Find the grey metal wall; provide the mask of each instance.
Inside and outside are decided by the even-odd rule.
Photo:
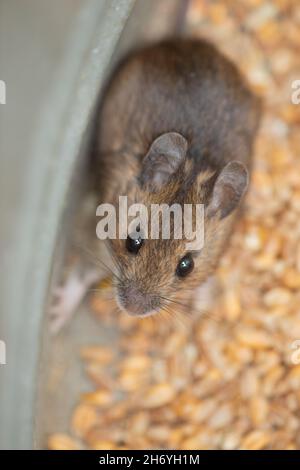
[[[0,138],[1,164],[1,245],[0,296],[1,308],[0,339],[5,341],[7,349],[7,364],[0,369],[0,448],[32,448],[32,430],[36,377],[43,306],[57,229],[64,202],[70,176],[91,108],[113,50],[133,5],[134,0],[83,1],[75,0],[18,0],[8,0],[1,3],[1,24],[0,33],[1,55],[0,78],[7,83],[7,103],[1,106]]]

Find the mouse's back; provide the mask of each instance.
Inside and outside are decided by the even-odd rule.
[[[252,142],[257,127],[260,105],[259,100],[251,93],[236,67],[213,46],[205,41],[189,39],[165,40],[135,52],[124,59],[115,72],[106,91],[101,113],[100,138],[100,149],[107,151],[116,150],[125,147],[136,154],[144,155],[155,138],[165,132],[175,131],[185,136],[189,143],[189,155],[199,163],[200,169],[208,165],[215,168],[221,167],[229,161],[237,159],[250,166],[250,157]]]

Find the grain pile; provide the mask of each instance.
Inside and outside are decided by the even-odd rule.
[[[232,239],[230,248],[222,260],[217,276],[221,289],[220,297],[208,315],[200,316],[196,308],[174,321],[162,316],[155,319],[136,320],[115,312],[115,307],[106,298],[109,288],[92,298],[92,307],[104,322],[114,323],[120,331],[121,344],[119,351],[99,346],[88,346],[81,351],[82,360],[93,385],[90,392],[80,397],[70,425],[70,435],[56,434],[49,438],[48,448],[130,449],[172,448],[183,449],[300,449],[300,105],[291,104],[292,81],[300,78],[300,3],[296,0],[248,0],[215,2],[194,0],[188,10],[187,27],[192,34],[209,38],[240,66],[255,91],[263,97],[265,104],[264,116],[256,148],[252,183],[242,218]]]

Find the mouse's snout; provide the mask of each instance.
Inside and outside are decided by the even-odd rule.
[[[159,309],[160,305],[159,297],[145,292],[140,289],[136,286],[132,285],[126,285],[122,286],[119,286],[117,290],[117,296],[118,302],[121,308],[131,315],[136,316],[146,316],[150,315],[154,313]]]

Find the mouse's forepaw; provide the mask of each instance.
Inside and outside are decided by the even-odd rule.
[[[78,276],[73,273],[65,283],[54,290],[53,295],[52,304],[49,309],[50,321],[50,332],[54,334],[58,333],[71,319],[82,300],[86,292],[86,285]]]

